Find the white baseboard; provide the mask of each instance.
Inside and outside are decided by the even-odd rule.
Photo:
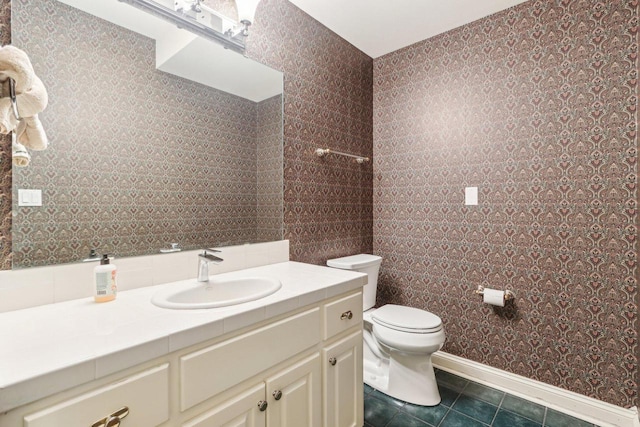
[[[433,355],[432,360],[435,367],[474,381],[509,393],[595,424],[608,427],[640,427],[637,407],[633,407],[628,409],[611,404],[554,386],[453,355],[440,351]]]

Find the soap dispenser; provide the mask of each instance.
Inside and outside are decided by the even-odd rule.
[[[108,254],[104,254],[100,260],[100,264],[94,268],[94,281],[95,289],[94,300],[97,302],[105,302],[115,300],[117,290],[116,273],[116,266],[110,263],[110,260]]]

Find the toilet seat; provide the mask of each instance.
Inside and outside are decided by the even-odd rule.
[[[427,311],[409,307],[394,305],[386,305],[370,313],[373,334],[380,343],[392,349],[407,353],[417,353],[430,354],[440,349],[444,343],[445,337],[441,319],[437,316]]]
[[[387,304],[371,313],[371,320],[381,326],[397,331],[414,334],[426,334],[435,333],[442,330],[442,322],[439,317],[430,312],[415,308],[391,304]]]

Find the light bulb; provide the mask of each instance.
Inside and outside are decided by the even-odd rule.
[[[253,23],[257,6],[260,0],[236,0],[236,4],[238,13],[239,22],[244,23]]]

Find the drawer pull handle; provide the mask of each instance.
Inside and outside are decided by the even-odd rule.
[[[352,311],[349,310],[341,314],[340,320],[350,320],[353,318],[353,314]]]
[[[337,359],[335,357],[331,357],[329,360],[329,362],[331,366],[335,366],[337,362]]]
[[[282,391],[278,390],[277,390],[272,393],[272,394],[275,400],[277,401],[281,399],[282,397]]]
[[[126,417],[129,413],[129,408],[125,406],[115,411],[109,415],[93,423],[91,427],[116,427],[120,426],[121,419]]]
[[[264,412],[266,410],[268,405],[266,401],[262,400],[261,399],[258,403],[258,407],[261,412]]]

